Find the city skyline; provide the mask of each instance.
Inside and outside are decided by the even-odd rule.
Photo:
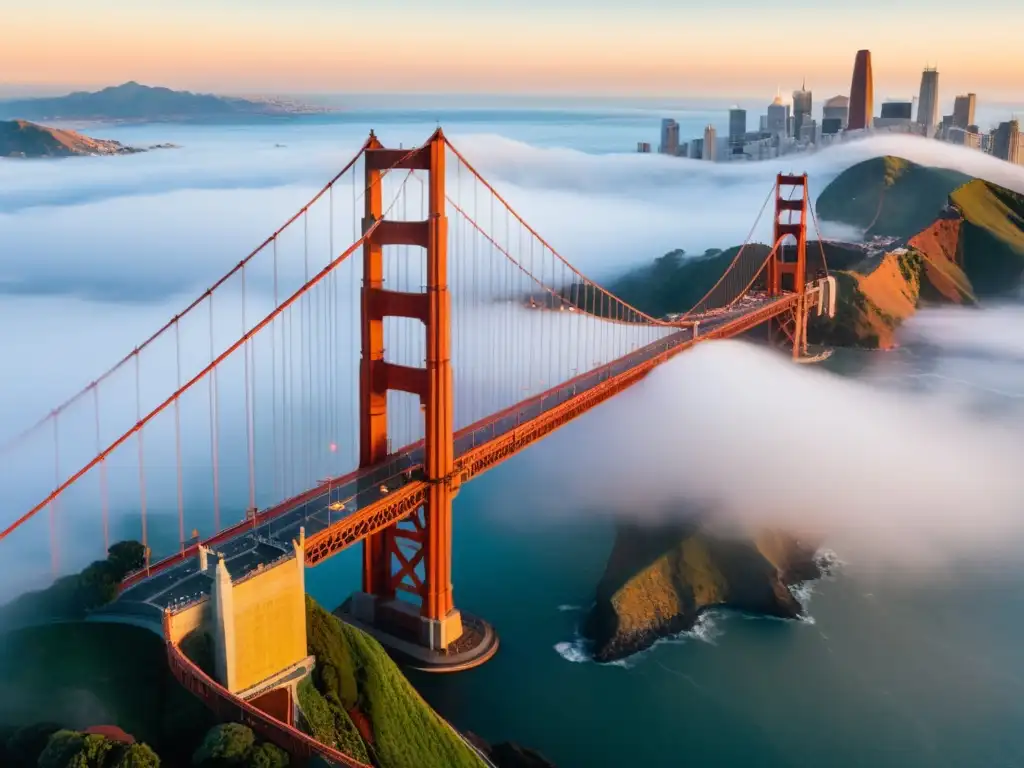
[[[742,100],[786,84],[789,92],[807,76],[809,90],[838,94],[848,90],[850,58],[857,49],[872,49],[876,93],[917,93],[923,66],[938,65],[947,92],[976,92],[988,102],[1024,103],[1024,88],[1016,74],[1024,70],[1024,55],[1015,38],[1024,16],[1024,8],[1007,2],[998,25],[978,15],[940,15],[921,0],[894,7],[879,0],[866,0],[854,8],[820,10],[801,0],[800,56],[755,42],[794,35],[792,22],[769,7],[741,1],[743,25],[727,22],[719,11],[686,1],[667,9],[654,0],[639,0],[629,8],[581,3],[576,0],[525,0],[512,8],[492,2],[441,0],[426,8],[409,0],[393,0],[384,8],[311,0],[276,6],[224,0],[214,6],[194,0],[158,0],[135,8],[113,0],[98,0],[86,6],[66,0],[44,0],[5,12],[6,42],[0,49],[0,68],[5,92],[47,92],[110,85],[130,80],[198,91],[304,93],[452,93],[701,96],[732,94]],[[893,29],[912,29],[929,8],[928,35],[893,35]],[[724,54],[731,45],[758,50],[756,58]]]

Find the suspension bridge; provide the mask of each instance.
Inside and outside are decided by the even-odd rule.
[[[118,598],[91,618],[140,624],[162,635],[177,679],[224,716],[247,723],[295,755],[319,755],[341,766],[359,764],[296,728],[295,687],[316,661],[306,656],[303,571],[362,541],[362,585],[337,612],[419,668],[450,672],[483,663],[498,649],[497,635],[484,619],[462,613],[455,605],[451,574],[452,502],[460,486],[636,383],[654,368],[700,342],[736,337],[764,324],[770,340],[805,359],[809,315],[835,312],[835,280],[807,275],[807,175],[778,175],[757,218],[773,203],[773,242],[768,253],[744,244],[721,277],[695,306],[671,320],[649,316],[588,279],[526,223],[438,129],[422,147],[386,149],[372,132],[356,157],[278,230],[193,302],[96,380],[3,446],[5,508],[21,512],[0,534],[5,559],[19,555],[24,586],[41,586],[102,556],[113,541],[135,538],[147,548],[145,566],[124,580]],[[214,668],[203,669],[181,649],[196,631],[212,637]]]

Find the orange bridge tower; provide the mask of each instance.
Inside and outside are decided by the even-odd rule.
[[[808,201],[807,194],[807,174],[795,175],[778,174],[776,183],[775,210],[773,230],[773,242],[776,248],[775,256],[769,260],[767,268],[767,291],[770,297],[778,297],[784,294],[797,294],[797,300],[791,312],[787,312],[771,320],[769,324],[770,341],[777,344],[791,344],[794,360],[807,351],[808,298],[807,294],[806,255]]]
[[[385,149],[371,132],[365,153],[365,193],[364,232],[380,222],[363,246],[363,280],[361,297],[360,430],[360,467],[384,465],[389,455],[387,397],[389,389],[418,395],[426,423],[422,472],[409,480],[426,487],[411,500],[409,515],[364,539],[362,587],[342,609],[392,650],[398,649],[405,660],[432,671],[462,669],[485,661],[497,650],[497,640],[489,626],[478,620],[473,623],[477,649],[460,663],[450,647],[464,635],[463,615],[453,604],[451,565],[452,531],[452,503],[458,489],[453,441],[454,403],[451,358],[451,314],[448,278],[445,175],[446,139],[439,128],[423,146],[413,150]],[[427,171],[428,181],[427,219],[421,221],[384,220],[381,178],[386,169]],[[424,325],[426,337],[426,367],[411,367],[384,360],[384,317],[418,318]],[[426,249],[426,291],[404,292],[384,288],[384,246],[411,245]]]

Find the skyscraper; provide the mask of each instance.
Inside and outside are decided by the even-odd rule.
[[[812,92],[806,90],[806,82],[804,81],[799,91],[794,91],[793,96],[794,136],[801,137],[801,129],[805,119],[809,120],[812,112]]]
[[[783,137],[787,136],[788,130],[787,122],[788,112],[788,105],[784,104],[780,96],[776,96],[772,103],[767,110],[767,121],[766,130],[775,136],[779,137]]]
[[[934,138],[939,120],[938,88],[939,74],[936,68],[925,68],[922,74],[918,104],[917,122],[922,128],[927,138]]]
[[[702,160],[713,161],[716,159],[716,130],[713,125],[707,125],[704,131]]]
[[[659,148],[659,152],[664,154],[677,155],[679,144],[679,125],[674,119],[668,118],[662,119],[661,136],[661,142]]]
[[[869,127],[873,113],[873,81],[871,63],[871,55],[869,50],[859,50],[856,55],[850,94],[850,105],[847,128],[851,130],[857,130]]]
[[[1014,119],[999,124],[998,128],[993,132],[991,153],[998,158],[1020,165],[1024,160],[1021,147],[1023,143],[1018,121]]]
[[[976,103],[976,94],[971,93],[964,95],[959,95],[955,98],[953,115],[954,126],[965,129],[974,124],[974,119]]]
[[[737,106],[729,110],[729,143],[730,147],[741,146],[744,142],[747,129],[747,114],[745,110]]]
[[[824,105],[823,110],[823,124],[825,120],[840,120],[840,128],[845,128],[848,122],[850,107],[850,100],[848,96],[838,95],[827,100]]]

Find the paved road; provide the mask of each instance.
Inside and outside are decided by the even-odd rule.
[[[423,447],[418,447],[395,455],[388,461],[320,494],[254,529],[250,529],[215,547],[213,551],[224,556],[228,570],[236,580],[252,570],[286,556],[292,551],[290,543],[302,526],[308,538],[341,519],[380,500],[385,493],[393,492],[413,480],[422,480]],[[578,378],[539,400],[530,400],[470,432],[458,433],[453,444],[457,457],[522,425],[611,378],[621,374],[691,339],[692,329],[685,328]],[[192,557],[127,589],[109,610],[118,610],[117,605],[132,613],[150,613],[155,609],[190,603],[209,593],[210,577],[198,571],[198,557]],[[748,299],[729,311],[701,321],[697,336],[767,305],[768,299]]]

